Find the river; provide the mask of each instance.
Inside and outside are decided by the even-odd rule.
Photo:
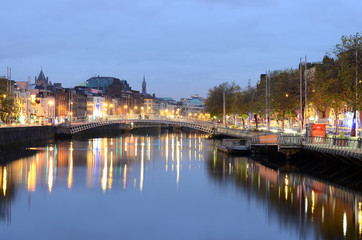
[[[122,135],[110,138],[76,139],[61,141],[29,149],[31,153],[26,156],[0,166],[0,239],[362,239],[362,197],[359,193],[301,173],[290,173],[267,167],[251,157],[230,157],[216,151],[217,140],[207,139],[205,135],[193,133],[170,133],[145,135]]]

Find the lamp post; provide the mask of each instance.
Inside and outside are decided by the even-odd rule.
[[[115,105],[111,104],[110,105],[110,115],[113,115],[113,106]]]
[[[137,106],[134,106],[134,115],[138,114],[136,112],[136,110],[139,108]]]
[[[126,117],[127,115],[127,111],[128,105],[124,105],[124,111]]]
[[[356,44],[355,55],[355,107],[354,116],[352,122],[351,136],[357,136],[358,134],[357,121],[358,103],[358,47]]]
[[[356,71],[355,76],[356,92],[356,101],[355,118],[355,124],[354,122],[356,130],[355,131],[355,136],[358,136],[358,128],[357,124],[358,120],[357,116],[358,110],[358,48],[356,47],[355,59],[356,63]]]
[[[285,121],[284,117],[285,113],[285,110],[283,110],[282,125],[282,132],[286,131],[285,130]],[[289,94],[287,93],[285,94],[286,100],[287,103],[288,101]]]
[[[108,114],[107,112],[107,108],[108,104],[107,103],[103,103],[103,114],[106,118]]]
[[[225,101],[226,103],[225,98],[225,91],[223,91],[223,123],[225,128],[226,126],[226,106],[224,105],[226,105]]]
[[[50,120],[51,116],[50,112],[51,108],[54,103],[51,99],[49,102],[48,100],[48,122]]]

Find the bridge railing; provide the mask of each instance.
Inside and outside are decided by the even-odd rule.
[[[304,138],[305,137],[292,135],[287,135],[279,134],[278,137],[278,144],[281,145],[287,145],[298,146],[302,146],[302,145]]]
[[[282,134],[271,133],[269,134],[263,134],[255,135],[251,137],[252,141],[252,144],[263,144],[267,145],[294,146],[302,146],[303,141],[304,137],[296,135]]]

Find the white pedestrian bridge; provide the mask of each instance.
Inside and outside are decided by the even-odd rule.
[[[211,122],[195,120],[177,119],[124,119],[120,120],[114,119],[113,120],[90,122],[78,122],[69,124],[63,124],[56,126],[58,134],[62,134],[71,136],[84,131],[107,126],[115,125],[120,129],[129,130],[156,127],[183,127],[193,129],[213,135],[221,135],[227,137],[250,139],[252,148],[271,146],[275,146],[279,149],[303,149],[340,156],[362,160],[362,139],[344,139],[311,137],[307,137],[302,135],[295,135],[280,133],[272,133],[249,131],[233,128],[227,128],[220,124],[216,124]],[[266,142],[260,141],[264,138],[269,135],[274,135],[275,142]]]
[[[114,125],[119,125],[120,129],[124,129],[126,130],[146,128],[152,127],[167,126],[184,127],[194,129],[206,133],[210,134],[214,134],[215,125],[213,123],[204,121],[194,121],[181,119],[173,120],[168,120],[158,119],[154,120],[142,119],[127,119],[123,120],[110,120],[106,121],[84,122],[78,122],[69,124],[61,124],[57,126],[59,134],[72,135],[85,131],[92,129],[97,128]]]

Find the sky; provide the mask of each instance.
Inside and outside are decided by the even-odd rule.
[[[0,75],[6,75],[7,66],[12,68],[12,79],[19,81],[26,81],[30,75],[33,83],[41,68],[50,81],[62,83],[64,87],[73,87],[94,76],[109,76],[127,80],[132,89],[141,91],[142,78],[145,74],[147,85],[147,92],[160,97],[172,97],[176,100],[196,94],[206,98],[209,89],[224,82],[234,82],[244,88],[250,79],[252,84],[256,83],[263,72],[298,67],[300,57],[307,57],[309,61],[321,61],[324,55],[339,42],[342,35],[350,35],[362,31],[362,18],[360,14],[362,7],[362,1],[358,0],[214,0],[42,0],[6,0],[1,3],[0,14]]]

